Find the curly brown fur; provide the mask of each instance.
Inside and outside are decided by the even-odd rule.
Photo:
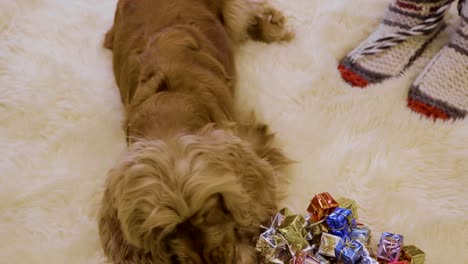
[[[247,36],[267,42],[289,40],[293,35],[284,28],[284,20],[281,13],[263,3],[245,0],[119,0],[117,7],[114,24],[107,34],[103,45],[113,50],[114,72],[126,113],[125,129],[129,140],[129,151],[109,173],[99,217],[100,237],[105,254],[115,264],[159,263],[256,263],[256,255],[251,244],[259,232],[259,225],[267,222],[276,209],[283,194],[280,188],[287,181],[278,171],[290,162],[279,149],[273,147],[273,136],[265,125],[257,123],[255,119],[242,120],[235,113],[233,105],[235,74],[232,46],[246,40]]]

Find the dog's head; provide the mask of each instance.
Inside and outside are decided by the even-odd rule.
[[[118,166],[111,171],[107,186],[110,202],[117,214],[123,236],[130,245],[144,250],[160,263],[254,263],[255,257],[250,246],[259,231],[259,225],[269,220],[269,216],[277,209],[277,178],[270,164],[256,155],[249,144],[229,132],[208,127],[197,135],[182,135],[170,141],[140,141],[132,145],[127,156]]]

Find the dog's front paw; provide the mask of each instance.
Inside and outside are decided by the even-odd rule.
[[[289,41],[293,39],[295,34],[291,31],[286,28],[285,22],[286,20],[282,12],[272,7],[265,7],[260,14],[256,16],[255,34],[257,38],[268,43],[272,42],[281,41]]]

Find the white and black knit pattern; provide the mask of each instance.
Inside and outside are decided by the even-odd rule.
[[[364,56],[369,55],[375,54],[384,50],[388,49],[401,43],[413,36],[424,35],[432,32],[439,26],[445,15],[447,11],[450,7],[453,0],[448,0],[433,13],[429,15],[426,19],[419,24],[407,30],[399,31],[395,33],[391,33],[387,36],[378,39],[373,43],[368,46],[360,51],[359,53],[353,54],[352,59],[354,61]]]
[[[444,17],[451,4],[454,0],[391,0],[382,20],[377,29],[364,41],[343,59],[338,67],[343,79],[353,86],[363,88],[370,84],[380,82],[388,78],[398,76],[414,62],[420,56],[427,46],[438,34],[445,26]]]
[[[418,77],[413,84],[409,94],[408,103],[409,107],[415,111],[434,118],[443,119],[463,119],[468,113],[468,5],[465,1],[464,5],[459,5],[461,17],[459,25],[444,48],[437,54]]]

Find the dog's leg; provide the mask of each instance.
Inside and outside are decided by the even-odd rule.
[[[108,31],[105,36],[103,47],[108,49],[111,50],[113,50],[114,34],[114,30],[113,25]]]
[[[268,43],[278,41],[289,41],[294,37],[294,33],[288,30],[285,25],[285,18],[280,11],[270,6],[262,0],[225,0],[223,7],[223,16],[226,29],[234,41],[241,42],[250,38]]]

